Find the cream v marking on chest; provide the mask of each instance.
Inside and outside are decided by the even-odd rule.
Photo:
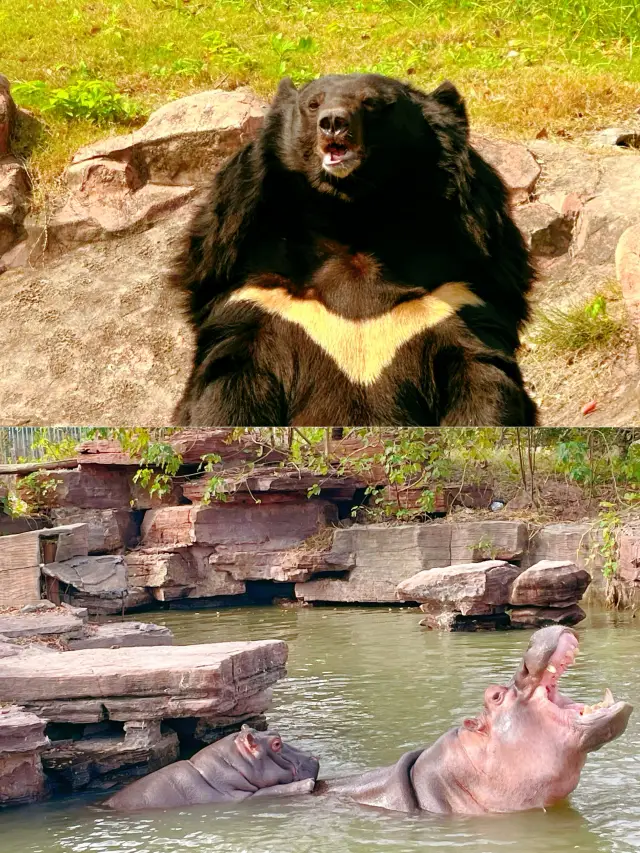
[[[402,303],[380,316],[358,320],[348,319],[328,310],[324,304],[316,300],[295,298],[284,287],[264,288],[252,285],[242,287],[230,296],[229,302],[248,302],[258,306],[267,312],[299,326],[330,357],[352,382],[366,386],[373,384],[393,361],[399,349],[409,340],[453,315],[463,306],[483,304],[482,300],[472,292],[465,283],[451,282],[422,297]]]

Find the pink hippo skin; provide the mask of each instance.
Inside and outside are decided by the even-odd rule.
[[[603,702],[591,707],[574,701],[558,692],[557,683],[565,669],[573,662],[578,646],[576,635],[566,627],[554,626],[541,629],[534,634],[518,670],[508,686],[489,685],[484,694],[484,707],[478,718],[465,720],[462,726],[449,731],[428,748],[406,753],[393,765],[342,779],[317,782],[314,794],[329,793],[353,800],[361,804],[405,812],[424,811],[442,814],[476,814],[514,811],[545,807],[565,798],[576,788],[588,753],[617,738],[625,731],[632,709],[628,703],[615,700],[607,688]]]
[[[122,811],[167,808],[209,803],[238,801],[261,795],[290,796],[309,793],[313,790],[319,767],[316,759],[283,742],[276,731],[258,732],[245,725],[239,733],[234,733],[202,749],[189,760],[183,760],[162,768],[132,783],[108,799],[103,806]]]

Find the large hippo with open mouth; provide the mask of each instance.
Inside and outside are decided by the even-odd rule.
[[[262,795],[289,796],[312,792],[320,768],[317,759],[283,742],[276,731],[258,732],[245,725],[240,732],[232,734],[202,749],[189,760],[183,760],[164,767],[132,783],[105,801],[104,806],[123,811],[176,807],[209,803],[238,801]]]
[[[342,779],[318,782],[314,794],[328,792],[366,805],[404,812],[425,811],[443,814],[474,814],[515,811],[547,806],[568,796],[576,787],[588,753],[617,738],[625,731],[632,709],[627,702],[616,702],[608,688],[602,702],[592,706],[573,701],[558,691],[557,684],[564,671],[571,665],[578,650],[578,641],[573,631],[560,625],[539,630],[533,636],[518,670],[508,686],[489,685],[484,694],[484,708],[477,718],[465,720],[463,725],[446,733],[431,746],[404,754],[396,764]]]

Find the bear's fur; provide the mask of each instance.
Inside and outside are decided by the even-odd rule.
[[[207,197],[193,221],[176,265],[174,281],[187,300],[189,317],[197,336],[192,375],[175,415],[175,423],[198,425],[532,425],[537,411],[526,393],[515,357],[521,327],[528,315],[527,295],[535,276],[522,238],[509,213],[507,193],[498,175],[469,144],[467,114],[455,86],[445,82],[429,95],[383,75],[324,76],[297,90],[288,78],[282,81],[258,138],[243,147],[217,172]]]

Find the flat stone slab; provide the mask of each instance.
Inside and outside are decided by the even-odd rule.
[[[511,605],[532,605],[538,607],[562,607],[579,602],[591,581],[591,577],[587,571],[568,561],[542,560],[522,572],[513,583],[509,600]]]
[[[146,697],[205,698],[214,700],[221,711],[231,708],[244,696],[256,693],[274,683],[284,675],[288,649],[284,641],[266,640],[253,642],[222,643],[164,647],[161,653],[153,647],[78,650],[58,655],[34,656],[26,660],[11,658],[0,661],[0,701],[32,705],[39,702],[88,699],[97,700],[112,697]]]
[[[495,613],[497,608],[502,608],[509,600],[511,585],[520,573],[521,569],[501,560],[488,560],[483,562],[454,565],[422,571],[399,584],[397,588],[397,597],[403,600],[421,602],[431,613],[439,605],[443,611],[454,611],[463,615],[473,614],[477,615]]]
[[[60,636],[77,637],[82,633],[86,619],[86,611],[79,611],[85,613],[84,617],[77,615],[72,612],[52,611],[41,612],[0,615],[0,634],[8,638],[26,638],[40,636]]]
[[[136,622],[124,622],[99,625],[90,625],[85,627],[85,636],[78,639],[73,639],[68,642],[69,651],[87,649],[103,649],[124,648],[146,646],[162,646],[173,645],[173,634],[168,628],[150,623]]]
[[[119,555],[103,555],[101,556],[79,556],[68,559],[63,562],[54,562],[46,564],[42,567],[42,572],[46,575],[57,579],[63,583],[89,595],[105,596],[109,597],[118,596],[122,597],[128,589],[127,572],[127,566],[123,557]]]

